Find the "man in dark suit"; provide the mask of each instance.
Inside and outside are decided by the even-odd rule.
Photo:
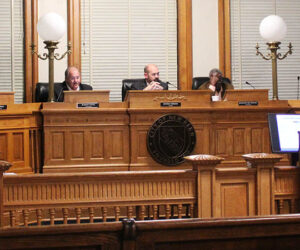
[[[64,82],[55,84],[54,89],[54,97],[55,101],[59,102],[63,102],[64,100],[64,95],[63,91],[71,91],[88,90],[92,90],[92,88],[90,85],[84,84],[81,83],[81,76],[79,70],[75,67],[71,66],[66,69],[65,74],[65,80]]]
[[[159,71],[158,67],[154,64],[149,64],[145,66],[144,71],[144,76],[146,78],[142,81],[133,83],[131,89],[134,90],[168,90],[168,84],[160,81],[159,76]]]

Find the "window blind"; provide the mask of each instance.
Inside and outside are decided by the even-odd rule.
[[[261,37],[259,33],[259,26],[261,21],[267,16],[273,14],[281,16],[287,24],[287,36],[282,40],[278,53],[284,54],[288,49],[288,43],[292,41],[293,49],[293,54],[282,60],[277,60],[278,82],[278,87],[279,99],[297,99],[298,94],[298,81],[297,79],[300,74],[299,62],[300,56],[300,1],[294,0],[267,0],[263,1],[257,0],[231,0],[231,34],[232,80],[235,87],[244,89],[252,87],[245,84],[246,80],[258,89],[269,89],[269,98],[272,98],[272,65],[271,60],[267,61],[256,55],[255,44],[259,42],[260,50],[265,56],[269,53],[266,43]]]
[[[23,54],[24,54],[23,42],[24,38],[23,25],[23,0],[13,0],[11,1],[0,1],[0,14],[1,18],[0,27],[0,35],[1,39],[0,48],[0,76],[1,82],[0,87],[0,91],[4,92],[9,91],[15,91],[15,103],[23,103],[24,89]]]
[[[143,0],[81,0],[81,27],[82,43],[81,47],[82,73],[82,81],[92,85],[94,89],[104,90],[106,89],[110,90],[110,101],[121,101],[121,85],[122,79],[129,78],[143,78],[143,71],[145,64],[154,63],[159,67],[161,81],[168,81],[177,86],[177,11],[176,0],[155,0],[151,1]]]

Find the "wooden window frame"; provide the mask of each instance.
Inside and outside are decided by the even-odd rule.
[[[192,66],[193,60],[192,53],[192,0],[177,0],[178,51],[178,85],[180,90],[190,90],[192,86],[192,79],[193,75]],[[31,44],[38,45],[38,35],[36,29],[38,14],[38,1],[34,0],[24,0],[25,44],[25,92],[26,102],[34,102],[35,96],[35,87],[38,81],[38,59],[36,55],[32,55],[31,50]],[[218,0],[219,28],[219,47],[220,59],[219,64],[221,69],[226,77],[230,77],[231,75],[230,27],[230,0]],[[81,69],[81,35],[80,15],[80,0],[67,0],[68,36],[68,41],[70,41],[72,46],[72,54],[68,56],[68,65],[74,65]]]
[[[219,37],[219,67],[222,72],[223,72],[224,76],[230,79],[231,79],[231,49],[230,28],[230,0],[218,0],[218,5]]]

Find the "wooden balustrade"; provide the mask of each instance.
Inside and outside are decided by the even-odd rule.
[[[137,220],[173,219],[182,218],[209,218],[243,216],[266,215],[285,212],[289,213],[298,211],[299,188],[296,188],[300,176],[298,168],[290,169],[294,174],[289,175],[289,169],[283,167],[277,167],[274,171],[274,164],[282,158],[278,155],[266,154],[250,154],[244,156],[247,161],[244,168],[221,168],[217,167],[223,158],[206,155],[188,156],[187,161],[193,164],[193,170],[145,171],[90,173],[73,173],[22,175],[8,175],[4,178],[0,173],[1,197],[1,227],[32,226],[46,225],[90,223],[118,221],[125,218],[133,218]],[[10,164],[6,163],[1,165],[2,173],[8,168]],[[288,210],[284,208],[288,203]]]
[[[137,206],[139,205],[131,206],[108,206],[110,207],[102,206],[87,207],[53,208],[43,208],[16,210],[10,210],[8,216],[6,226],[14,227],[17,226],[39,226],[44,225],[67,224],[94,223],[104,222],[119,221],[125,218],[131,218],[137,220],[146,220],[171,219],[192,218],[191,214],[193,214],[193,204],[162,204],[164,205],[143,206],[145,205]]]
[[[172,171],[120,172],[94,173],[52,174],[18,175],[4,177],[3,202],[4,210],[6,217],[6,225],[14,226],[21,225],[34,225],[62,223],[98,222],[117,221],[125,217],[139,219],[154,219],[186,217],[193,217],[193,213],[196,200],[195,193],[196,186],[195,181],[196,173],[192,171],[178,170]]]

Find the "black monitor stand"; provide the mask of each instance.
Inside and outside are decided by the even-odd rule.
[[[300,167],[300,131],[298,131],[299,145],[297,157],[298,156],[296,167],[297,166],[298,167]]]

